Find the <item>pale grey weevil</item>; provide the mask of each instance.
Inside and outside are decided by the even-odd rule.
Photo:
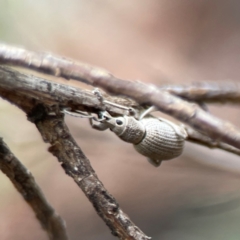
[[[91,124],[94,129],[103,130],[109,129],[115,133],[122,140],[133,144],[134,148],[141,154],[147,157],[150,163],[157,167],[160,165],[163,160],[169,160],[175,158],[181,154],[183,150],[185,141],[187,134],[183,126],[179,126],[165,119],[161,118],[156,118],[147,114],[155,108],[149,108],[151,109],[146,111],[140,116],[139,120],[131,116],[116,117],[112,117],[107,111],[103,111],[99,113],[98,124],[93,123],[92,119],[90,119]]]

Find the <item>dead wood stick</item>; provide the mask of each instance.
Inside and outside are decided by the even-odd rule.
[[[17,159],[4,142],[2,138],[0,138],[0,168],[7,176],[22,196],[26,202],[30,205],[44,230],[48,233],[49,239],[56,240],[68,240],[65,223],[59,215],[55,211],[53,207],[49,204],[41,190],[39,186],[38,186],[29,170],[27,170],[23,164]]]

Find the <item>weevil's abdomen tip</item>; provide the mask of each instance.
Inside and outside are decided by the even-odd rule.
[[[159,167],[161,165],[162,161],[160,160],[153,159],[149,158],[147,158],[150,164],[154,166],[155,167]]]

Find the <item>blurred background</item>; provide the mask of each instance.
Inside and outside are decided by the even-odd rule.
[[[158,0],[132,1],[124,0],[118,1],[102,0],[34,1],[0,0],[0,41],[35,51],[46,51],[71,58],[107,69],[117,77],[159,84],[190,83],[196,81],[238,81],[240,77],[240,2],[236,0],[188,0],[176,1]],[[187,144],[181,157],[164,163],[158,168],[154,168],[127,143],[122,142],[109,131],[99,132],[91,129],[88,121],[67,116],[66,121],[73,135],[91,162],[99,177],[110,192],[118,201],[121,207],[144,232],[155,239],[168,240],[239,239],[240,231],[239,225],[240,219],[240,158],[219,150],[212,150],[192,144]],[[26,120],[26,116],[14,106],[0,99],[0,134],[16,155],[33,174],[49,201],[66,221],[71,240],[83,239],[90,240],[100,239],[109,240],[116,239],[98,216],[84,195],[70,177],[66,176],[56,159],[47,152],[48,145],[44,144],[35,126]],[[0,173],[0,240],[31,239],[47,240],[47,236],[41,228],[32,211],[19,195],[5,175]],[[210,112],[221,118],[232,122],[240,128],[238,106],[216,105],[210,107]],[[53,79],[70,85],[78,83]]]

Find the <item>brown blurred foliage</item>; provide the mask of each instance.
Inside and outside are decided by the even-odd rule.
[[[220,0],[170,1],[159,0],[137,1],[110,1],[106,0],[94,1],[79,0],[59,1],[31,1],[1,0],[0,5],[0,33],[1,41],[14,45],[23,46],[29,50],[48,51],[105,68],[121,78],[140,80],[157,84],[168,83],[187,83],[204,80],[230,80],[237,81],[240,77],[239,65],[240,59],[240,2],[236,0],[224,1]],[[219,150],[212,150],[188,144],[180,158],[162,164],[160,168],[154,168],[128,144],[121,141],[109,132],[99,132],[92,130],[86,120],[67,117],[68,126],[108,190],[116,197],[121,206],[144,232],[156,239],[197,239],[238,239],[240,231],[238,225],[240,218],[240,193],[239,189],[240,163],[238,158]],[[42,141],[38,132],[32,124],[27,121],[23,113],[5,101],[0,101],[0,133],[16,155],[32,172],[48,199],[66,221],[71,239],[115,239],[97,215],[88,201],[72,180],[66,176],[56,160],[47,151],[47,146]],[[0,239],[4,240],[27,239],[47,239],[46,235],[41,229],[32,212],[4,175],[0,173]],[[209,107],[213,113],[240,126],[238,119],[240,115],[236,106],[219,106]],[[68,84],[79,85],[71,80]]]

